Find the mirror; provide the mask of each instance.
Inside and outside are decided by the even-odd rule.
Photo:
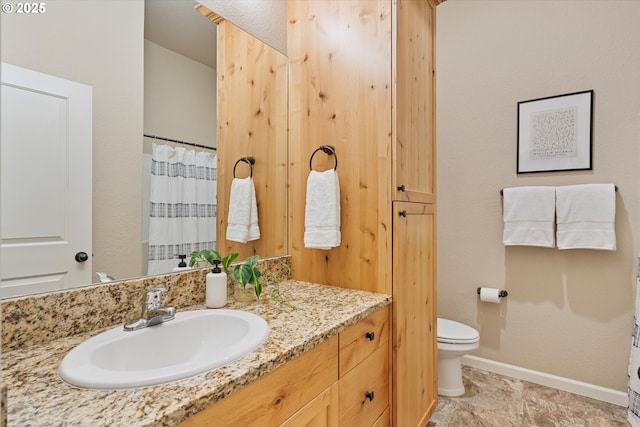
[[[164,56],[167,61],[180,59],[202,69],[211,68],[210,75],[215,76],[215,70],[202,59],[189,59],[193,52],[174,52],[177,34],[185,35],[197,27],[206,27],[212,36],[196,36],[183,45],[197,52],[195,41],[206,39],[211,49],[215,44],[215,25],[193,9],[196,1],[182,0],[107,2],[96,0],[58,0],[47,4],[46,13],[38,15],[1,14],[1,61],[92,86],[93,127],[92,228],[92,283],[99,281],[94,272],[104,272],[119,280],[141,276],[144,272],[144,247],[142,242],[143,218],[143,148],[151,146],[151,139],[141,136],[146,133],[204,145],[215,145],[215,102],[196,106],[188,105],[191,98],[186,84],[194,81],[191,75],[174,75],[177,88],[173,95],[167,91],[154,95],[144,93],[151,70],[145,63],[150,53],[156,57]],[[181,113],[177,121],[184,127],[174,133],[166,118]],[[198,94],[211,93],[210,101],[215,99],[215,81],[205,89],[199,86]],[[157,39],[153,32],[144,33],[145,13],[149,30],[160,24],[159,34],[165,39]],[[283,253],[259,251],[262,257],[282,255],[286,250],[286,245],[279,245]],[[226,206],[220,205],[218,218],[226,217]],[[220,152],[219,159],[233,162]],[[171,17],[168,22],[157,17],[162,15]],[[149,111],[156,109],[156,115],[151,117]],[[177,145],[166,141],[157,141],[164,144]],[[287,193],[285,186],[277,191]],[[264,170],[270,167],[263,163]]]

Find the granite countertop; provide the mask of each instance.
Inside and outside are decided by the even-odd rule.
[[[62,381],[57,374],[57,366],[67,352],[88,338],[112,327],[55,340],[48,343],[24,349],[13,350],[2,354],[3,379],[8,386],[8,425],[37,426],[168,426],[176,424],[243,386],[260,377],[387,305],[391,302],[391,296],[367,292],[289,280],[280,284],[281,291],[296,308],[291,309],[270,299],[268,295],[263,295],[258,303],[237,303],[231,299],[225,308],[245,310],[263,316],[271,328],[270,336],[261,347],[237,360],[215,370],[186,379],[158,386],[118,390],[90,390],[73,387]],[[195,305],[178,311],[204,309],[204,305]]]

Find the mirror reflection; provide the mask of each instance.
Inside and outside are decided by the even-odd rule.
[[[178,157],[193,157],[195,170],[200,157],[209,157],[205,175],[214,178],[219,173],[212,164],[235,162],[235,158],[227,159],[216,138],[216,26],[192,8],[197,3],[191,0],[133,1],[119,2],[56,0],[42,16],[3,15],[1,24],[2,62],[84,85],[91,88],[91,156],[84,162],[91,166],[88,179],[92,195],[89,232],[79,233],[89,238],[89,243],[67,245],[61,258],[72,258],[86,276],[74,287],[99,282],[98,272],[103,273],[104,280],[129,278],[171,270],[180,264],[176,257],[157,270],[149,269],[150,248],[148,237],[153,230],[152,220],[146,213],[150,204],[152,181],[149,171],[154,150]],[[27,249],[8,261],[6,247],[36,240],[34,236],[21,237],[8,232],[5,219],[6,188],[17,187],[14,180],[5,178],[6,137],[3,125],[2,146],[3,171],[2,184],[2,249],[3,297],[61,289],[60,275],[46,273],[44,264],[49,264],[50,255],[42,256]],[[49,225],[58,230],[46,230],[45,241],[54,247],[67,238],[68,230],[59,224],[71,225],[74,221],[55,217],[54,210],[40,203],[36,215],[24,220],[23,228],[37,229]],[[36,286],[19,288],[25,281],[7,281],[5,264],[17,264],[45,280]],[[218,220],[205,232],[185,228],[184,234],[197,236],[222,234],[227,207],[219,199],[213,213]],[[260,256],[265,257],[283,254],[287,245],[260,245]],[[52,192],[51,206],[68,206],[64,195]],[[271,158],[260,156],[261,170],[269,170]],[[74,259],[79,252],[87,252],[88,260],[81,263]],[[174,256],[190,248],[164,248]],[[202,204],[211,214],[213,205],[210,200]],[[52,180],[45,175],[32,182],[41,183]],[[282,188],[273,190],[286,194],[285,182]],[[144,137],[145,134],[173,140]],[[219,198],[221,187],[219,181],[216,186]],[[203,147],[193,147],[183,143],[194,143]],[[2,84],[3,96],[8,85]],[[203,245],[212,241],[206,236]],[[219,153],[207,147],[218,147]],[[286,139],[286,119],[283,131]],[[277,158],[278,168],[283,158]],[[242,111],[241,104],[234,111]],[[268,233],[261,240],[268,241]]]

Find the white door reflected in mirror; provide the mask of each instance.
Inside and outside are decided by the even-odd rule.
[[[1,182],[2,204],[1,219],[2,255],[0,297],[11,297],[42,292],[49,292],[84,285],[91,283],[92,217],[92,87],[12,65],[2,62],[1,77]]]

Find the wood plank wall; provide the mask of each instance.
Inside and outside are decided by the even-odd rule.
[[[223,255],[238,251],[241,260],[256,253],[263,257],[286,253],[287,245],[287,57],[227,21],[219,21],[218,29],[217,68],[217,95],[218,185],[217,250]],[[229,192],[233,178],[234,165],[243,156],[254,156],[253,178],[256,192],[261,239],[243,244],[226,240],[227,214],[229,207]],[[236,176],[241,179],[250,175],[249,165],[241,161],[236,168]]]
[[[288,1],[288,20],[287,37],[290,68],[289,141],[289,183],[290,187],[289,214],[289,253],[292,257],[294,278],[344,287],[391,293],[391,73],[391,0],[356,0],[350,1]],[[314,150],[322,144],[330,144],[336,147],[341,194],[342,246],[327,251],[303,248],[306,183],[309,172],[309,160]],[[333,160],[322,154],[314,156],[314,169],[322,170],[333,166]]]

